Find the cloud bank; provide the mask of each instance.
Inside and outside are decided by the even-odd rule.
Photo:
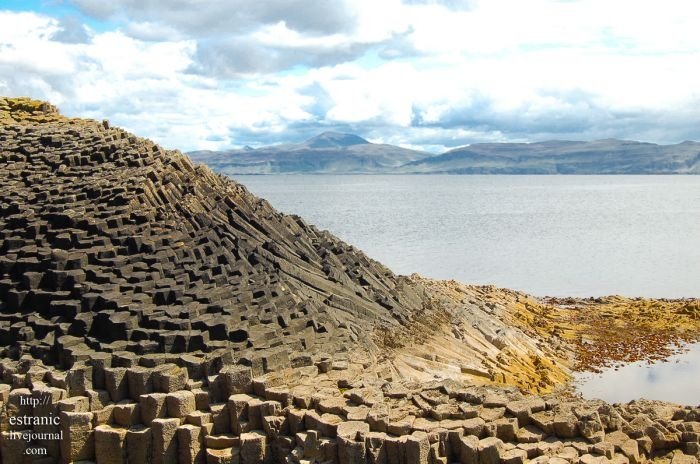
[[[33,10],[0,10],[0,94],[48,98],[69,115],[111,119],[115,123],[174,149],[215,149],[301,140],[327,129],[355,132],[371,140],[436,151],[473,142],[621,138],[667,143],[699,138],[700,31],[693,22],[698,8],[695,2],[675,0],[659,3],[630,1],[478,0],[331,0],[316,3],[300,0],[175,1],[137,0],[70,0],[57,7],[46,6]]]

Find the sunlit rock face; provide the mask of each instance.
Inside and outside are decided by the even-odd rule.
[[[669,404],[640,402],[617,406],[571,397],[556,391],[569,378],[576,337],[594,324],[567,323],[564,308],[513,291],[398,276],[352,247],[296,217],[283,215],[236,183],[175,153],[102,122],[64,118],[50,105],[32,99],[0,99],[0,462],[183,462],[190,463],[413,462],[520,463],[531,460],[640,462],[659,455],[678,462],[692,462],[699,455],[700,409]],[[695,305],[681,308],[689,320],[696,315]],[[332,143],[357,143],[329,136]]]

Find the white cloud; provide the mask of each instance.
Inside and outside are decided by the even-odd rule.
[[[108,31],[80,30],[79,25],[37,13],[0,12],[0,91],[51,99],[67,113],[109,119],[168,146],[185,149],[216,148],[298,138],[329,127],[352,130],[374,140],[432,148],[476,141],[619,137],[666,142],[700,137],[697,83],[700,76],[700,31],[693,22],[700,7],[687,0],[670,0],[664,4],[626,0],[609,1],[491,0],[482,2],[373,0],[335,1],[333,6],[317,11],[303,3],[244,1],[234,13],[228,2],[213,2],[206,8],[191,0],[178,0],[179,10],[161,11],[157,1],[121,0],[105,10],[94,0],[80,0],[82,11],[97,18],[112,18],[120,27],[107,27]],[[61,43],[54,38],[67,26],[86,33]]]
[[[0,15],[0,42],[7,45],[13,41],[28,40],[38,40],[56,32],[58,29],[56,20],[48,17],[26,12],[14,13],[6,12]]]
[[[190,40],[163,42],[140,41],[118,32],[95,33],[88,44],[67,44],[50,40],[58,25],[57,20],[37,14],[0,12],[0,46],[4,52],[0,54],[0,83],[6,93],[15,95],[28,94],[37,98],[46,98],[59,105],[66,114],[100,118],[107,117],[141,135],[148,136],[170,147],[187,149],[200,148],[217,148],[236,143],[228,138],[232,127],[254,132],[283,131],[287,121],[303,121],[311,116],[302,109],[308,98],[281,88],[269,89],[264,96],[247,96],[228,91],[215,80],[185,73],[195,52],[195,43]],[[213,135],[221,138],[221,142],[209,142]]]
[[[99,63],[104,73],[124,79],[159,78],[165,78],[183,72],[191,63],[191,57],[195,50],[195,41],[159,42],[146,42],[133,39],[119,32],[106,32],[95,36],[90,46],[86,48],[85,55]]]

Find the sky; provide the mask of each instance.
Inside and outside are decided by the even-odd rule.
[[[462,145],[484,142],[529,142],[554,139],[583,140],[618,138],[667,144],[700,139],[700,3],[691,0],[299,0],[0,0],[0,96],[25,96],[52,101],[65,115],[103,119],[168,147],[187,151],[201,149],[215,150],[301,141],[327,130],[354,133],[376,143],[389,143],[438,153]]]

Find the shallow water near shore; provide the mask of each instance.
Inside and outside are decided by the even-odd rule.
[[[694,405],[700,405],[700,343],[695,343],[687,346],[687,351],[672,356],[663,361],[658,361],[651,364],[644,362],[630,363],[616,369],[608,368],[599,374],[586,373],[576,374],[574,382],[575,389],[588,399],[600,399],[610,402],[622,403],[641,398],[668,401],[681,404]]]
[[[401,274],[418,273],[429,278],[452,279],[471,284],[493,284],[542,296],[600,296],[612,294],[665,298],[700,297],[700,176],[455,176],[280,175],[276,176],[232,176],[282,211],[301,215],[307,221],[331,232]]]
[[[435,279],[452,279],[471,284],[493,284],[542,296],[546,295],[587,297],[615,294],[661,298],[700,297],[700,176],[373,176],[297,175],[293,176],[233,176],[238,181],[282,211],[297,214],[322,229],[327,229],[402,275],[416,272]],[[687,404],[700,404],[700,345],[694,345],[688,352],[651,366],[633,364],[598,375],[579,376],[577,384],[585,397],[624,402],[643,397]]]

